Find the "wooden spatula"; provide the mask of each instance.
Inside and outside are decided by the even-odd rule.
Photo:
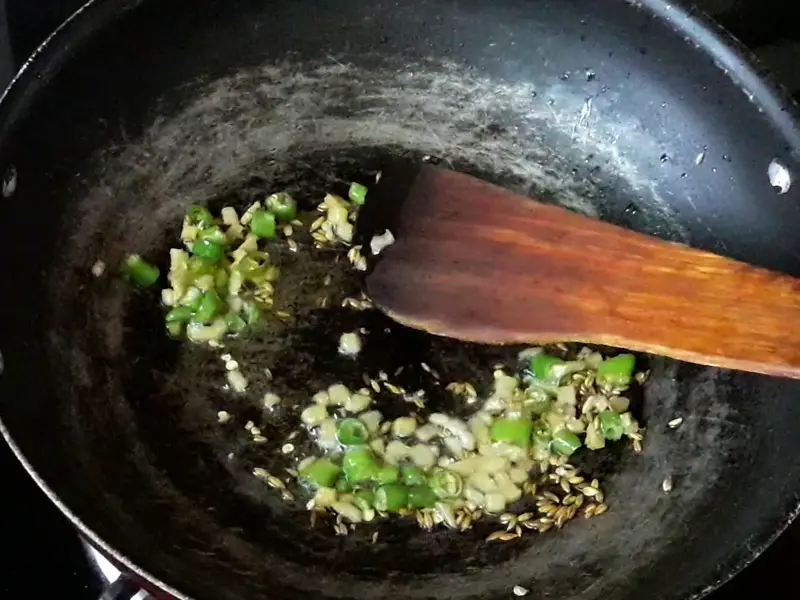
[[[380,214],[371,216],[373,232],[389,227],[397,241],[382,252],[367,279],[367,291],[376,306],[400,323],[436,334],[469,341],[496,344],[568,341],[602,344],[653,353],[701,364],[800,379],[800,280],[591,219],[555,206],[542,204],[466,175],[425,164],[403,180],[382,180],[379,186],[395,196],[392,200],[369,194]]]

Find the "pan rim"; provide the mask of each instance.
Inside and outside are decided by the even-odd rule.
[[[759,64],[753,52],[705,14],[685,6],[682,0],[677,3],[669,0],[620,0],[635,9],[646,11],[669,27],[688,42],[697,44],[751,101],[760,107],[768,120],[786,141],[791,154],[800,155],[800,108],[783,86]],[[5,138],[18,117],[18,112],[25,109],[27,95],[36,93],[36,87],[45,85],[70,57],[71,52],[63,52],[59,42],[68,41],[73,48],[85,41],[80,37],[76,40],[69,38],[83,25],[106,10],[107,17],[115,18],[142,4],[146,0],[119,0],[115,2],[87,0],[48,36],[44,39],[24,62],[0,95],[0,139]],[[20,448],[0,414],[0,433],[19,462],[46,496],[73,525],[81,536],[124,569],[121,577],[135,576],[179,600],[194,600],[138,565],[103,539],[63,502],[51,487],[39,474]],[[749,558],[741,560],[722,575],[688,595],[686,600],[696,600],[709,594],[734,578],[776,540],[800,514],[800,495],[795,495],[788,503],[790,509],[779,526],[756,545],[750,547]]]

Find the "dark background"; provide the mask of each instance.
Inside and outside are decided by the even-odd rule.
[[[0,600],[63,598],[69,600],[98,600],[100,583],[86,557],[80,542],[71,527],[33,483],[4,444],[0,442],[0,464],[2,519],[0,523]],[[793,2],[789,0],[696,0],[695,4],[710,14],[753,50],[764,64],[800,99],[800,31],[800,27],[790,14]],[[84,0],[0,0],[0,85],[4,85],[40,42],[74,10],[82,4]],[[800,525],[795,525],[752,565],[730,583],[711,596],[709,600],[743,600],[781,589],[794,589],[792,567],[800,555]]]

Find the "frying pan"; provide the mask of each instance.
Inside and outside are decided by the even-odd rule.
[[[374,173],[388,162],[432,157],[496,183],[640,231],[800,276],[800,184],[794,184],[800,143],[796,106],[756,68],[743,48],[698,15],[669,1],[565,0],[428,0],[413,2],[218,0],[97,0],[87,3],[43,45],[21,71],[0,102],[0,172],[4,173],[0,223],[4,285],[0,411],[3,435],[31,475],[88,539],[127,571],[179,598],[226,600],[297,598],[491,599],[508,597],[515,583],[530,589],[529,599],[679,600],[701,596],[727,580],[763,550],[793,519],[800,503],[800,383],[643,357],[652,374],[638,409],[648,435],[641,456],[619,449],[583,466],[604,478],[611,510],[600,518],[570,523],[560,532],[489,545],[479,533],[424,532],[402,523],[384,526],[377,544],[357,535],[337,537],[325,528],[310,529],[302,505],[286,505],[250,475],[253,465],[270,466],[274,452],[248,444],[240,427],[220,428],[217,410],[260,423],[270,439],[296,426],[296,412],[262,413],[257,395],[232,396],[221,390],[222,364],[208,353],[165,339],[157,296],[136,292],[114,277],[93,278],[89,270],[98,258],[113,266],[130,251],[164,264],[184,209],[191,203],[243,205],[271,189],[288,189],[307,203],[348,180]],[[275,391],[292,403],[337,380],[353,385],[363,373],[426,361],[455,378],[477,377],[508,350],[473,347],[404,330],[372,311],[308,310],[299,297],[287,300],[295,315],[273,344],[236,347],[241,365],[273,369]],[[336,358],[337,335],[358,326],[368,326],[370,353],[356,365]],[[306,258],[294,272],[297,289],[332,267],[322,259]],[[666,495],[660,483],[669,475],[675,487]],[[428,404],[450,409],[441,395]],[[678,416],[685,420],[676,430],[666,424]]]

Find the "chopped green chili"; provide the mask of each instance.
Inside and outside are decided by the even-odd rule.
[[[258,210],[253,213],[249,226],[252,233],[259,238],[271,238],[275,236],[276,232],[276,219],[274,214],[264,210]]]
[[[560,429],[554,433],[551,444],[553,451],[564,456],[570,456],[582,445],[578,436],[566,429]]]
[[[432,472],[429,484],[431,488],[438,497],[445,498],[456,497],[461,493],[463,486],[463,481],[459,474],[444,468],[437,468]]]
[[[408,486],[413,486],[422,485],[427,482],[427,478],[422,470],[416,467],[407,465],[400,468],[400,479],[402,483]]]
[[[228,271],[223,268],[219,268],[214,275],[214,283],[215,287],[220,289],[226,287],[228,283],[229,279]]]
[[[175,322],[180,323],[188,321],[192,316],[192,308],[188,306],[178,306],[171,309],[166,315],[165,320],[168,323],[173,323]]]
[[[166,323],[166,328],[170,336],[174,337],[178,337],[182,334],[183,330],[183,322],[179,321],[174,321]]]
[[[552,405],[553,401],[543,390],[539,389],[531,388],[528,392],[524,407],[531,414],[536,415],[540,415],[548,411]]]
[[[300,477],[318,487],[332,487],[336,484],[341,468],[328,458],[319,458],[305,468],[300,473]]]
[[[375,496],[373,490],[366,488],[361,488],[355,492],[355,499],[362,502],[366,505],[370,507],[374,506]]]
[[[344,457],[343,464],[344,473],[350,483],[355,483],[372,481],[377,475],[379,471],[379,467],[372,452],[368,448],[360,447],[355,447],[347,452]]]
[[[356,182],[352,182],[349,188],[348,194],[350,201],[357,205],[364,205],[368,189],[367,187],[362,184]]]
[[[245,330],[247,326],[247,324],[243,318],[239,315],[234,313],[228,313],[225,318],[229,331],[233,333],[239,333]]]
[[[351,492],[353,488],[350,482],[344,477],[341,477],[336,481],[335,488],[339,493],[347,493]]]
[[[620,440],[624,432],[624,428],[621,416],[613,410],[607,410],[600,413],[599,416],[600,428],[604,438],[611,441],[615,441]]]
[[[131,254],[126,257],[124,264],[126,273],[130,280],[137,285],[144,287],[149,287],[156,283],[160,274],[159,269],[155,266],[150,264],[136,254]]]
[[[399,478],[399,470],[396,466],[387,464],[381,467],[375,477],[375,482],[379,484],[388,484],[397,482]]]
[[[375,499],[375,496],[372,490],[366,489],[360,489],[355,493],[353,502],[361,511],[367,511],[373,508]]]
[[[253,326],[259,322],[261,318],[261,313],[258,308],[254,304],[250,302],[246,302],[243,306],[243,310],[242,310],[245,320],[249,326]]]
[[[191,320],[196,323],[208,323],[219,313],[223,303],[215,291],[210,291],[203,294],[202,298],[196,311]]]
[[[198,256],[191,256],[188,261],[187,266],[187,273],[195,280],[202,276],[212,274],[218,269],[208,261]]]
[[[210,212],[204,207],[195,205],[190,208],[187,214],[188,220],[190,224],[200,228],[205,228],[210,226],[213,222],[213,218]]]
[[[533,426],[532,422],[526,419],[498,419],[492,423],[490,431],[491,437],[493,442],[505,442],[520,447],[527,448],[530,443]]]
[[[295,218],[297,211],[297,206],[296,202],[292,196],[284,192],[269,195],[265,202],[267,210],[274,214],[277,219],[282,222],[288,222]]]
[[[362,445],[368,442],[369,438],[369,432],[363,422],[358,419],[353,418],[349,418],[343,420],[339,425],[337,432],[337,438],[340,443],[346,446],[353,446]]]
[[[227,238],[224,232],[218,226],[213,226],[200,230],[197,235],[196,241],[209,241],[221,245],[221,246],[227,243]]]
[[[635,357],[631,354],[621,354],[603,361],[598,365],[596,380],[602,385],[609,385],[619,387],[627,386],[630,382],[632,377],[635,365]]]
[[[408,488],[408,506],[415,509],[428,508],[434,506],[438,500],[438,497],[428,485],[415,485]]]
[[[553,381],[553,376],[551,372],[553,366],[563,363],[562,359],[543,353],[535,355],[531,360],[531,372],[535,378],[544,381]]]
[[[408,490],[405,486],[395,483],[390,483],[378,487],[375,493],[374,504],[375,509],[382,512],[396,512],[407,506]]]
[[[199,240],[192,245],[191,250],[194,255],[210,263],[217,263],[224,257],[224,251],[222,245],[210,240]]]

